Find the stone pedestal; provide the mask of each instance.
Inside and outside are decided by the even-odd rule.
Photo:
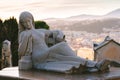
[[[112,68],[111,67],[110,72],[104,73],[91,73],[77,74],[71,75],[73,74],[67,74],[52,72],[45,71],[39,70],[19,70],[18,67],[13,67],[9,68],[6,68],[0,71],[0,80],[120,80],[120,68]]]
[[[28,70],[32,68],[32,61],[31,56],[24,56],[19,60],[18,65],[19,63],[19,69],[22,70]]]

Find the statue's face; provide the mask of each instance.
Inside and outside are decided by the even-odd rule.
[[[30,29],[33,27],[32,20],[30,17],[27,17],[23,19],[21,23],[24,27],[24,28],[29,30]]]
[[[7,42],[3,42],[3,46],[2,47],[3,51],[7,51],[8,50],[8,46],[10,46]]]

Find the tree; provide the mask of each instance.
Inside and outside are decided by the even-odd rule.
[[[49,29],[49,26],[45,23],[47,22],[41,21],[35,21],[35,28],[38,29],[40,28],[45,29]]]
[[[2,51],[2,44],[3,32],[3,22],[0,18],[0,54]],[[0,56],[0,69],[2,69],[2,64],[1,53]]]
[[[17,66],[18,64],[18,25],[17,20],[13,17],[11,17],[11,18],[4,21],[3,25],[3,29],[2,42],[6,39],[10,41],[11,41],[11,48],[12,56],[13,66]]]

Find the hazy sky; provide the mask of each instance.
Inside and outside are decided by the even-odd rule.
[[[113,10],[120,8],[120,0],[0,0],[0,18],[5,19],[11,17],[9,16],[13,16],[17,18],[17,20],[21,12],[26,11],[30,11],[33,15],[35,19],[35,20],[39,20],[41,19],[54,17],[55,18],[62,18],[76,15],[85,14],[99,15],[103,15]]]

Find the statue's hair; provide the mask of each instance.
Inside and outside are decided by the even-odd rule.
[[[21,13],[19,17],[19,22],[18,26],[19,32],[21,32],[25,30],[25,28],[22,23],[26,17],[30,17],[28,18],[32,19],[33,28],[35,25],[33,15],[29,12],[25,11]]]

